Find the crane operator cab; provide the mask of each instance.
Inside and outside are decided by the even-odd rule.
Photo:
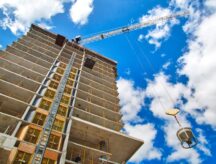
[[[74,42],[78,44],[80,43],[81,39],[81,35],[76,36],[73,40],[72,38],[72,42]]]
[[[169,109],[171,110],[167,110],[166,113],[168,115],[174,116],[177,122],[180,127],[180,128],[177,132],[176,134],[180,142],[182,147],[186,149],[192,148],[193,147],[197,145],[197,140],[194,135],[191,128],[187,127],[182,127],[176,115],[180,112],[179,111],[178,109]]]

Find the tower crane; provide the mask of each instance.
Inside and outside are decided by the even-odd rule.
[[[179,12],[165,16],[159,17],[149,20],[143,22],[137,23],[131,25],[118,28],[117,29],[95,35],[89,36],[91,37],[84,37],[78,36],[71,40],[79,44],[85,44],[90,43],[96,41],[102,40],[110,37],[133,31],[162,22],[167,21],[174,18],[182,16],[186,16],[190,14],[189,13],[188,11],[182,11],[184,12]],[[178,124],[181,128],[177,131],[177,136],[180,141],[183,148],[188,149],[194,147],[197,143],[197,141],[193,133],[192,132],[191,128],[187,127],[182,128],[182,127],[176,116],[179,112],[179,110],[177,109],[169,109],[171,110],[167,110],[166,113],[168,115],[174,116]]]
[[[165,16],[155,18],[151,20],[143,21],[145,22],[136,23],[131,25],[118,28],[114,30],[111,30],[107,32],[102,33],[88,37],[84,37],[82,38],[81,36],[77,36],[73,39],[71,40],[79,44],[85,44],[90,43],[96,41],[102,40],[110,37],[122,34],[128,32],[144,28],[145,27],[149,26],[162,22],[172,19],[176,18],[177,17],[189,15],[189,12],[187,11],[182,11],[184,12],[179,12]]]

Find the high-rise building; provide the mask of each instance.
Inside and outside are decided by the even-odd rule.
[[[32,25],[29,32],[4,50],[0,52],[0,163],[28,164],[32,163],[55,164],[59,163],[66,164],[80,163],[85,164],[110,163],[125,163],[136,151],[144,142],[119,132],[123,126],[121,118],[116,81],[116,62],[66,39],[64,36],[52,33],[37,26]]]

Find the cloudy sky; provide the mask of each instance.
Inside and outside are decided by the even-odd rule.
[[[60,33],[70,39],[74,38],[76,35],[89,36],[100,32],[135,23],[147,21],[151,19],[180,11],[189,10],[190,16],[173,19],[167,22],[161,22],[149,27],[129,33],[85,45],[85,46],[118,62],[118,75],[117,84],[119,89],[121,110],[123,116],[123,120],[125,125],[123,131],[130,135],[144,140],[146,142],[131,159],[129,163],[215,163],[216,159],[216,89],[215,85],[216,79],[216,42],[216,0],[166,0],[102,0],[0,0],[0,49],[4,49],[8,45],[27,32],[32,22],[57,33]],[[178,126],[173,118],[164,114],[166,110],[174,107],[180,109],[180,113],[179,118],[182,125],[191,127],[199,142],[197,146],[193,149],[186,150],[181,148],[180,144],[176,137],[176,133]]]

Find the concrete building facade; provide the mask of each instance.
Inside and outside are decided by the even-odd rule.
[[[54,34],[35,25],[32,25],[29,32],[4,50],[0,52],[0,163],[28,164],[32,163],[55,164],[59,163],[63,164],[78,163],[86,164],[109,163],[125,163],[136,151],[143,143],[143,141],[128,136],[120,132],[122,125],[117,88],[116,83],[116,62],[81,46],[73,42],[68,41],[64,36]]]

